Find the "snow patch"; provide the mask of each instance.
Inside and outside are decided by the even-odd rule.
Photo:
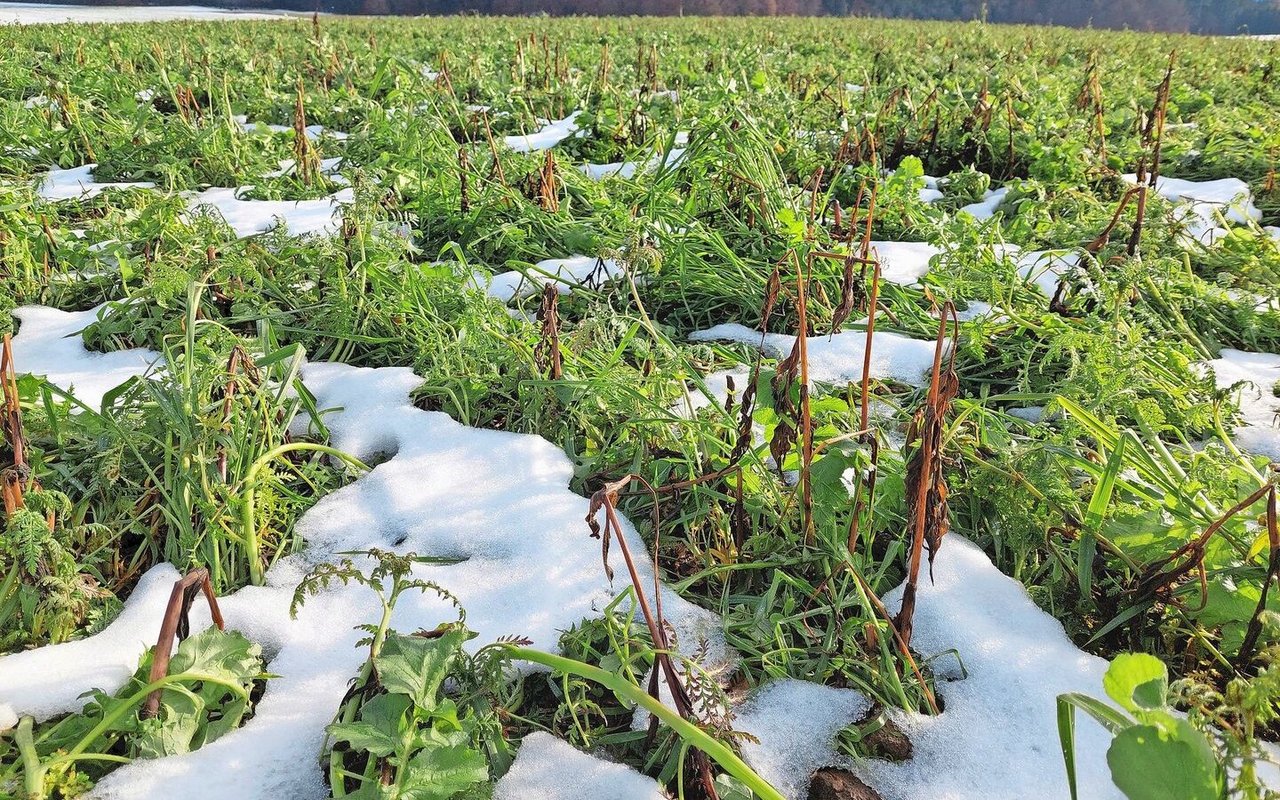
[[[41,198],[54,201],[92,198],[107,190],[139,188],[147,189],[154,188],[155,184],[150,182],[96,182],[93,177],[95,162],[68,169],[51,168],[39,185],[38,193]]]
[[[577,255],[566,258],[542,260],[526,273],[513,270],[490,276],[479,271],[473,271],[470,282],[473,287],[483,290],[490,296],[504,303],[536,294],[547,284],[554,283],[559,294],[568,295],[577,286],[595,290],[625,274],[625,269],[615,260],[582,255]]]
[[[735,402],[740,401],[751,381],[752,368],[744,366],[731,369],[712,372],[702,377],[702,382],[706,388],[706,394],[698,388],[686,388],[684,398],[671,410],[683,418],[693,418],[699,410],[714,405],[720,408],[724,407],[730,395],[729,382],[733,382],[733,394]]]
[[[1060,280],[1078,268],[1082,257],[1080,252],[1065,250],[1036,251],[1016,252],[1016,263],[1019,276],[1037,287],[1041,293],[1050,298],[1054,296]]]
[[[1280,379],[1280,354],[1256,353],[1224,348],[1217,359],[1209,361],[1207,365],[1214,373],[1217,389],[1227,389],[1235,384],[1243,382],[1238,399],[1241,422],[1234,430],[1234,441],[1245,450],[1264,455],[1274,461],[1280,461],[1280,398],[1275,395],[1275,388]]]
[[[139,655],[157,639],[165,609],[174,583],[180,576],[176,569],[167,563],[152,568],[142,576],[120,614],[107,628],[88,638],[11,654],[0,658],[0,706],[33,716],[39,721],[81,709],[86,701],[80,695],[88,688],[107,687],[113,690],[124,684],[137,668]]]
[[[956,678],[938,686],[946,707],[940,716],[894,713],[913,743],[914,758],[899,764],[867,759],[854,769],[887,800],[984,800],[994,798],[1066,797],[1066,776],[1057,732],[1056,697],[1065,692],[1081,692],[1101,699],[1106,661],[1076,649],[1059,622],[1033,604],[1022,584],[1000,572],[980,549],[954,532],[947,537],[933,568],[933,581],[924,576],[919,586],[912,647],[930,660],[935,674],[948,672]],[[1110,733],[1083,715],[1078,721],[1076,754],[1081,797],[1104,800],[1123,797],[1111,782],[1105,754],[1110,744]],[[901,606],[901,586],[884,597],[890,611]],[[967,677],[961,678],[953,648],[962,660]]]
[[[919,281],[929,270],[931,259],[942,252],[940,248],[929,243],[913,242],[871,241],[871,249],[880,262],[882,279],[896,284],[911,285]]]
[[[625,765],[609,762],[578,750],[567,743],[547,733],[539,731],[530,734],[523,739],[515,761],[508,773],[495,785],[494,800],[529,800],[536,797],[545,800],[662,800],[667,797],[657,782]]]
[[[889,379],[912,386],[923,387],[932,368],[935,346],[934,340],[919,340],[888,332],[877,331],[873,334],[870,377],[880,379]],[[837,384],[861,381],[866,340],[865,331],[849,330],[831,335],[814,335],[807,338],[808,371],[812,382]],[[691,341],[729,340],[759,347],[772,357],[781,358],[791,353],[797,337],[788,334],[762,333],[737,323],[727,323],[691,333],[689,337]]]
[[[1227,235],[1228,231],[1219,224],[1217,215],[1221,214],[1227,221],[1242,224],[1262,220],[1262,212],[1254,205],[1249,185],[1240,179],[1232,178],[1204,181],[1196,181],[1160,176],[1154,187],[1158,195],[1182,207],[1175,211],[1174,218],[1184,227],[1183,242],[1211,246]],[[1137,174],[1130,173],[1121,176],[1126,182],[1137,185]]]
[[[342,222],[341,207],[354,201],[353,189],[345,188],[325,198],[301,201],[241,200],[238,195],[247,187],[235,188],[211,188],[189,196],[189,205],[192,210],[211,209],[216,211],[235,232],[241,238],[263,233],[275,227],[278,220],[284,223],[290,235],[299,236],[310,234],[331,234],[338,231]]]
[[[275,133],[289,132],[294,130],[293,126],[258,122],[249,122],[246,115],[238,115],[232,118],[245,132],[252,133],[259,129],[265,129]],[[350,137],[348,133],[327,128],[323,125],[313,124],[304,127],[304,134],[310,141],[317,141],[326,138],[341,141]]]
[[[279,20],[298,16],[285,11],[264,10],[251,12],[195,6],[106,7],[20,3],[0,3],[0,24],[16,24],[105,23],[109,24],[182,20],[197,21],[220,20]]]
[[[962,207],[960,211],[980,221],[985,221],[994,216],[998,208],[1008,194],[1008,187],[1003,187],[999,189],[986,191],[983,200]]]
[[[643,161],[616,162],[604,164],[584,164],[580,168],[587,176],[595,180],[602,180],[609,177],[617,177],[628,179],[634,177],[637,172],[655,170],[661,168],[671,168],[676,166],[684,159],[685,148],[675,148],[663,156],[655,156]]]
[[[510,135],[504,137],[504,142],[507,147],[517,152],[536,152],[553,147],[561,141],[579,131],[579,126],[574,121],[581,111],[575,111],[563,119],[554,121],[543,121],[543,127],[531,134],[523,135]]]
[[[49,382],[70,392],[78,400],[94,410],[101,410],[104,394],[130,378],[144,374],[161,362],[160,355],[150,350],[136,349],[108,352],[92,352],[85,349],[81,331],[110,311],[106,304],[82,312],[65,312],[42,306],[24,306],[13,312],[22,325],[12,341],[15,365],[19,372],[44,376]]]
[[[378,617],[377,599],[363,587],[335,587],[309,600],[295,621],[287,614],[293,588],[309,562],[371,547],[461,559],[452,565],[419,565],[414,573],[449,588],[467,610],[467,624],[479,633],[475,647],[504,635],[524,635],[542,649],[556,649],[560,633],[585,618],[596,617],[622,587],[604,576],[598,544],[589,538],[584,520],[590,502],[568,490],[574,465],[562,451],[541,437],[469,428],[441,413],[418,410],[409,398],[421,379],[405,368],[358,368],[334,363],[306,364],[301,375],[326,415],[334,446],[363,458],[395,453],[366,475],[323,498],[300,519],[297,530],[310,546],[303,554],[281,561],[268,572],[268,586],[246,588],[219,600],[229,626],[264,644],[273,674],[252,721],[196,753],[156,760],[139,760],[118,769],[95,787],[96,798],[128,798],[177,794],[191,798],[323,797],[324,787],[316,759],[328,724],[365,654],[354,646],[361,634],[352,626]],[[47,712],[66,703],[92,687],[114,692],[128,676],[151,637],[148,619],[158,626],[161,611],[143,595],[130,604],[140,620],[124,620],[85,640],[1,658],[0,703],[11,713]],[[664,589],[663,604],[675,629],[696,632],[681,644],[692,650],[725,651],[717,626],[706,624],[710,614]],[[391,625],[406,633],[457,618],[454,606],[432,594],[402,596]],[[22,336],[55,340],[77,329],[80,317],[46,308],[44,317],[24,307]],[[623,534],[629,541],[641,579],[650,585],[653,568],[635,529],[623,518]],[[162,586],[177,576],[170,568],[159,568],[153,579]],[[206,624],[207,614],[201,606],[193,616],[193,629]],[[101,673],[103,662],[115,665],[112,674]]]
[[[741,746],[743,759],[763,778],[790,800],[805,800],[813,773],[822,767],[835,766],[849,768],[853,766],[851,760],[837,754],[834,745],[838,731],[862,719],[872,707],[870,701],[857,691],[792,679],[781,679],[766,685],[737,711],[733,724],[734,729],[753,735],[758,742],[744,741]]]

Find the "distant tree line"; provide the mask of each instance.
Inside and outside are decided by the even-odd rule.
[[[521,15],[544,13],[554,15],[760,15],[864,16],[946,20],[984,20],[995,23],[1019,23],[1215,34],[1255,33],[1280,33],[1280,0],[223,0],[202,0],[208,4],[244,8],[273,8],[353,14],[387,14],[408,15],[476,13],[480,14]],[[98,0],[95,4],[138,5],[140,0]],[[166,4],[174,0],[142,0],[141,4]]]

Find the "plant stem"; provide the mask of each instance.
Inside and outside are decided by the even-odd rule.
[[[564,657],[525,647],[504,643],[496,646],[513,658],[537,663],[560,672],[571,673],[604,686],[622,698],[643,707],[667,725],[685,741],[702,751],[733,777],[745,784],[760,800],[786,800],[783,796],[749,766],[731,749],[651,696],[641,688],[606,670]]]
[[[369,471],[368,467],[360,460],[335,448],[326,445],[304,442],[294,442],[281,445],[260,456],[250,467],[246,474],[243,482],[244,490],[241,512],[241,518],[244,541],[249,563],[250,581],[253,585],[264,585],[265,577],[260,553],[261,545],[257,532],[254,506],[257,486],[256,481],[259,472],[275,459],[290,452],[301,451],[311,451],[318,452],[337,458],[362,471]]]

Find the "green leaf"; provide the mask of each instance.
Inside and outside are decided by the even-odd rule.
[[[1218,800],[1222,794],[1221,779],[1216,761],[1212,757],[1206,758],[1202,749],[1155,726],[1136,725],[1118,733],[1106,755],[1113,781],[1129,800]]]
[[[1096,699],[1080,693],[1068,693],[1057,696],[1057,719],[1060,743],[1067,775],[1070,795],[1073,800],[1077,800],[1078,796],[1075,750],[1075,713],[1077,709],[1084,711],[1114,735],[1130,726],[1134,723],[1121,712]]]
[[[198,695],[179,685],[163,691],[161,706],[156,717],[139,721],[139,734],[133,745],[137,756],[145,758],[155,758],[186,753],[198,748],[202,725],[206,717],[204,700]]]
[[[1097,722],[1113,734],[1132,725],[1133,721],[1122,712],[1096,699],[1080,693],[1069,693],[1058,696],[1058,704],[1060,709],[1064,706],[1073,707],[1083,711],[1088,714]]]
[[[1166,666],[1157,658],[1143,652],[1116,655],[1103,678],[1104,689],[1111,698],[1128,711],[1133,712],[1143,709],[1156,709],[1166,707],[1168,683]]]
[[[174,680],[162,690],[160,707],[155,718],[141,722],[133,748],[137,756],[152,758],[191,752],[237,728],[248,708],[248,698],[234,691],[228,684],[241,688],[246,695],[254,680],[263,676],[260,648],[236,631],[224,631],[211,626],[204,631],[182,641],[170,662],[168,674]],[[149,659],[145,659],[143,667],[149,670]]]
[[[1126,608],[1094,632],[1087,644],[1091,644],[1101,639],[1113,630],[1134,617],[1146,612],[1155,602],[1150,600],[1145,602],[1137,603]]]
[[[740,781],[727,774],[722,773],[716,776],[714,786],[721,800],[753,800],[754,796],[749,787]]]
[[[1086,512],[1082,534],[1079,538],[1077,576],[1082,595],[1088,599],[1092,593],[1092,574],[1097,545],[1097,534],[1101,528],[1115,488],[1117,478],[1124,464],[1125,446],[1130,436],[1122,435],[1107,461],[1106,468],[1096,483]]]
[[[352,749],[364,751],[380,757],[388,756],[399,748],[405,734],[405,712],[410,708],[410,700],[404,694],[383,694],[370,699],[361,709],[359,720],[348,723],[335,723],[328,726],[327,731],[336,742],[347,742]]]
[[[261,672],[261,648],[236,631],[223,631],[211,626],[204,631],[182,641],[170,662],[169,675],[192,672],[215,676],[231,681],[241,682],[258,677]]]
[[[455,627],[434,638],[389,634],[375,663],[380,680],[386,691],[407,695],[418,708],[431,711],[436,705],[436,695],[463,643],[476,635],[460,627]]]
[[[901,177],[910,180],[923,177],[924,173],[923,165],[920,159],[915,156],[907,156],[902,158],[897,169],[895,171],[895,176]]]
[[[1078,783],[1075,762],[1075,708],[1066,696],[1059,696],[1057,703],[1057,720],[1061,750],[1062,750],[1071,800],[1078,800]]]
[[[444,732],[433,729],[424,734],[423,749],[401,768],[408,770],[407,778],[402,782],[403,792],[399,795],[406,800],[446,800],[479,783],[488,783],[489,777],[487,761],[481,753],[472,747],[469,733],[461,730]]]

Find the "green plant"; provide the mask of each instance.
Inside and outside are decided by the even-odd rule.
[[[31,717],[25,717],[0,742],[0,780],[0,792],[20,792],[30,800],[78,796],[91,788],[106,772],[133,759],[162,757],[193,751],[238,728],[252,712],[252,694],[257,683],[271,676],[264,672],[260,647],[239,634],[212,627],[181,642],[170,663],[167,675],[153,682],[149,681],[153,649],[148,649],[131,679],[113,695],[96,689],[82,711],[38,726]],[[144,719],[138,715],[149,694],[162,691],[157,716]]]
[[[329,777],[335,797],[439,800],[487,796],[490,773],[488,760],[478,745],[479,725],[474,711],[443,695],[444,682],[466,656],[460,648],[475,635],[458,623],[410,636],[389,631],[377,656],[372,657],[379,692],[367,684],[359,688],[364,698],[352,720],[336,722],[326,729],[337,753],[341,752],[342,767],[330,770]],[[348,790],[349,782],[355,781],[355,788]]]
[[[1076,693],[1061,695],[1058,700],[1058,726],[1072,798],[1078,797],[1075,764],[1075,711],[1083,710],[1114,735],[1106,757],[1113,781],[1130,800],[1217,800],[1227,793],[1227,776],[1211,738],[1191,721],[1175,713],[1170,703],[1167,669],[1159,659],[1146,654],[1121,654],[1113,659],[1102,682],[1107,695],[1122,708],[1118,710],[1094,698]]]
[[[738,781],[762,800],[783,800],[783,796],[753,770],[728,746],[653,697],[644,689],[619,674],[588,664],[513,643],[501,643],[491,646],[502,650],[510,659],[527,661],[544,666],[563,674],[571,674],[598,683],[613,692],[625,703],[644,708],[672,729],[682,740],[686,747],[693,747],[703,752],[734,779]]]
[[[73,637],[82,627],[97,604],[110,597],[80,560],[90,561],[107,532],[98,524],[70,524],[71,503],[64,494],[51,490],[25,492],[25,506],[17,509],[8,517],[0,542],[0,649],[16,649],[28,645],[61,642]]]
[[[361,627],[370,635],[360,643],[370,646],[369,657],[328,731],[327,777],[334,797],[434,800],[487,796],[491,760],[495,757],[504,770],[509,761],[501,727],[488,699],[486,683],[504,680],[500,668],[490,660],[469,656],[461,647],[476,635],[465,628],[463,610],[459,607],[459,621],[406,636],[389,629],[390,619],[398,598],[406,591],[433,591],[456,604],[452,596],[435,584],[412,577],[413,564],[442,561],[372,549],[366,554],[372,563],[364,572],[350,559],[316,567],[298,587],[292,608],[296,609],[309,596],[336,582],[365,585],[377,595],[385,611],[378,622]],[[454,682],[446,694],[446,680]]]
[[[298,376],[306,355],[299,345],[278,346],[268,326],[258,339],[268,351],[258,357],[227,326],[201,317],[202,284],[189,285],[178,332],[161,336],[164,368],[144,378],[131,378],[105,395],[101,409],[89,408],[69,393],[49,386],[43,402],[50,421],[59,426],[85,428],[109,441],[116,481],[108,490],[114,494],[132,491],[135,504],[131,522],[150,521],[141,553],[125,555],[136,562],[168,561],[177,565],[208,564],[216,591],[224,592],[247,583],[261,584],[267,566],[296,549],[291,524],[319,495],[331,488],[340,474],[323,459],[325,455],[359,470],[363,463],[319,442],[295,441],[290,429],[299,414],[306,413],[319,437],[327,435],[313,400]],[[97,323],[97,335],[112,338],[112,331],[130,330],[128,320],[109,313]],[[76,411],[74,423],[51,408],[60,399]],[[299,453],[315,454],[309,461],[295,458]]]

